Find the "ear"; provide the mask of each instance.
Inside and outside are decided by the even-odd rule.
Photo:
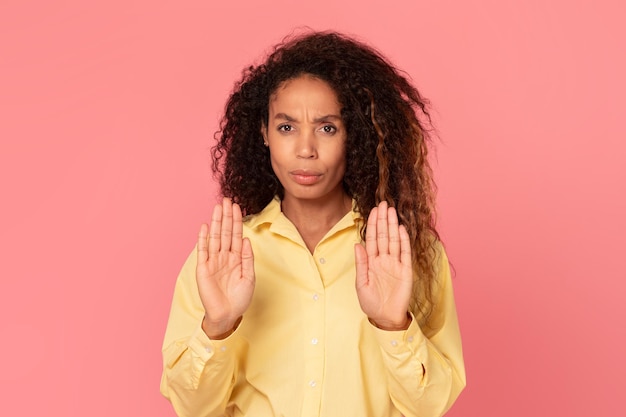
[[[268,130],[266,125],[264,124],[266,123],[262,123],[261,129],[261,133],[263,140],[265,146],[267,147],[268,145],[267,132]]]

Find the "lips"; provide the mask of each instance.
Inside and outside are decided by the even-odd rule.
[[[288,172],[296,183],[303,185],[311,185],[317,183],[322,178],[322,174],[318,172],[309,170],[296,170]]]

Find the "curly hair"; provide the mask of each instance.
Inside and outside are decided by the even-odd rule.
[[[341,107],[341,115],[346,127],[346,170],[343,182],[344,189],[355,202],[356,208],[365,220],[376,205],[383,201],[396,208],[401,223],[407,228],[410,238],[415,273],[411,311],[424,322],[432,309],[434,288],[436,284],[439,235],[435,227],[435,186],[427,156],[432,126],[426,100],[408,80],[375,49],[347,36],[334,32],[314,32],[287,39],[277,45],[262,64],[246,68],[228,100],[219,130],[215,135],[218,144],[212,149],[213,171],[220,184],[222,193],[240,205],[245,215],[259,213],[276,195],[282,199],[284,190],[271,167],[269,149],[264,146],[261,131],[267,125],[270,97],[283,82],[307,74],[328,83],[336,93]],[[361,234],[364,238],[366,225],[362,224]]]

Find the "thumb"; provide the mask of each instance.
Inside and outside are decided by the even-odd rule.
[[[249,238],[244,238],[242,242],[241,260],[242,264],[242,274],[243,278],[247,279],[254,282],[255,278],[254,267],[254,259],[253,252]]]
[[[357,289],[362,287],[368,284],[368,259],[366,251],[364,247],[360,244],[356,243],[354,247],[355,251],[356,282]]]

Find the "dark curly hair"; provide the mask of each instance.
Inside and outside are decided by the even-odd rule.
[[[413,85],[376,50],[356,40],[335,32],[313,32],[287,39],[277,46],[262,64],[248,67],[229,98],[216,136],[217,144],[212,150],[213,171],[220,183],[222,194],[240,205],[245,215],[257,214],[276,196],[283,197],[283,188],[272,170],[268,148],[264,146],[261,129],[268,124],[269,98],[283,82],[307,74],[327,82],[337,94],[346,131],[346,170],[342,186],[354,200],[358,210],[365,219],[379,202],[384,201],[397,209],[400,221],[407,229],[410,237],[415,274],[411,311],[424,322],[433,305],[432,296],[437,274],[436,267],[439,237],[435,227],[435,186],[427,157],[431,119],[427,109],[427,102]],[[366,231],[363,223],[362,237]]]

